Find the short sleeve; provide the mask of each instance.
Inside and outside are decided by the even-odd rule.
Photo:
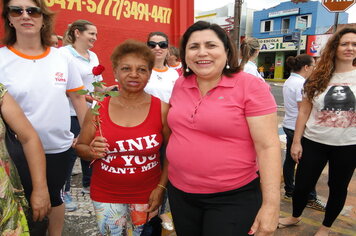
[[[73,63],[71,62],[72,58],[68,60],[68,75],[67,92],[74,92],[79,90],[84,89],[83,83],[81,77],[79,70],[76,68],[75,63]]]
[[[269,84],[266,83],[255,77],[251,78],[247,78],[249,81],[246,80],[245,87],[245,111],[246,117],[259,116],[265,115],[273,113],[277,111],[277,106],[274,98],[270,90],[271,90]]]
[[[297,102],[301,102],[303,98],[303,86],[299,86],[301,87],[297,87],[294,92],[295,92],[295,97]]]
[[[304,79],[301,79],[297,80],[293,80],[293,84],[289,87],[293,88],[293,95],[295,99],[296,102],[301,102],[303,98],[303,92],[304,84],[305,80]]]

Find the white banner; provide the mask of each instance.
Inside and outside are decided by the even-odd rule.
[[[260,46],[260,50],[261,52],[276,51],[292,51],[297,50],[297,44],[296,44],[293,42],[283,42],[283,37],[278,37],[276,38],[271,38],[263,39],[259,39]],[[300,49],[303,50],[305,50],[306,46],[306,35],[302,35],[301,40],[301,45]]]

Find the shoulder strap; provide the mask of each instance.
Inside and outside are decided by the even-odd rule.
[[[156,122],[160,122],[162,125],[161,112],[161,101],[160,99],[156,97],[151,95],[151,106],[152,108],[150,110],[151,114],[150,115],[151,119],[152,119]]]

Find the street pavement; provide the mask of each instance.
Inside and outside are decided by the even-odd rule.
[[[77,161],[74,168],[74,172],[79,174],[72,176],[72,186],[71,191],[73,199],[78,205],[78,209],[73,212],[66,212],[65,219],[64,236],[93,236],[99,235],[96,224],[95,214],[90,199],[89,194],[81,194],[81,179],[80,162]],[[348,195],[344,209],[335,222],[329,235],[332,236],[356,236],[356,174],[354,173],[352,180],[349,186],[349,190]],[[303,220],[296,226],[277,230],[275,234],[277,236],[310,236],[314,235],[323,220],[324,212],[306,208],[303,214]],[[326,166],[321,176],[316,187],[318,195],[322,202],[326,202],[328,195],[327,178],[328,174],[328,170]],[[292,206],[291,201],[283,198],[284,191],[283,188],[283,183],[281,183],[281,216],[288,216],[291,214]],[[279,125],[279,131],[281,143],[281,148],[282,152],[281,161],[284,159],[285,147],[285,137],[281,125]],[[278,109],[279,123],[281,123],[283,118],[284,110],[283,106],[279,105]],[[172,236],[177,235],[173,232],[163,231],[162,236]],[[282,84],[274,83],[270,86],[280,86]]]

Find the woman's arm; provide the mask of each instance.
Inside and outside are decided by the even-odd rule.
[[[299,163],[299,159],[301,158],[302,152],[301,139],[304,132],[306,123],[309,118],[312,108],[312,104],[307,98],[303,98],[302,102],[301,102],[299,107],[295,130],[291,150],[291,155],[293,159],[296,163]]]
[[[1,108],[1,113],[4,120],[16,134],[23,147],[24,152],[30,171],[33,188],[30,201],[33,212],[33,217],[34,221],[41,220],[47,215],[50,210],[51,206],[46,177],[46,161],[44,151],[40,140],[36,132],[16,101],[7,93],[3,97]]]
[[[78,156],[85,160],[90,161],[102,158],[106,156],[108,148],[107,140],[103,137],[95,136],[96,128],[94,122],[95,116],[89,108],[86,114],[77,143],[75,147]]]
[[[162,148],[163,152],[160,153],[164,156],[161,159],[163,162],[161,177],[159,183],[156,188],[152,191],[150,195],[148,205],[149,203],[149,209],[148,207],[147,212],[152,212],[158,208],[161,205],[168,180],[168,162],[165,154],[166,146],[168,142],[171,131],[170,130],[167,123],[167,116],[169,108],[169,104],[162,102],[161,103],[161,116],[162,122],[163,128],[162,126],[163,141]]]
[[[80,126],[82,127],[85,115],[88,109],[88,107],[86,103],[85,96],[83,95],[78,94],[77,91],[73,91],[75,92],[67,92],[67,94],[71,101],[76,112]]]
[[[253,225],[249,234],[257,233],[255,235],[273,235],[273,232],[277,229],[280,205],[280,192],[281,170],[281,154],[280,150],[281,148],[278,133],[277,116],[275,112],[271,114],[254,117],[247,117],[247,121],[257,154],[257,158],[259,169],[262,194],[263,199],[261,207],[256,217]]]
[[[163,141],[164,150],[163,155],[162,161],[163,159],[163,165],[160,183],[161,185],[166,186],[168,181],[168,161],[166,157],[166,149],[169,139],[171,132],[171,131],[168,126],[167,119],[168,112],[170,105],[164,102],[161,102],[162,120],[163,129],[162,127]]]

